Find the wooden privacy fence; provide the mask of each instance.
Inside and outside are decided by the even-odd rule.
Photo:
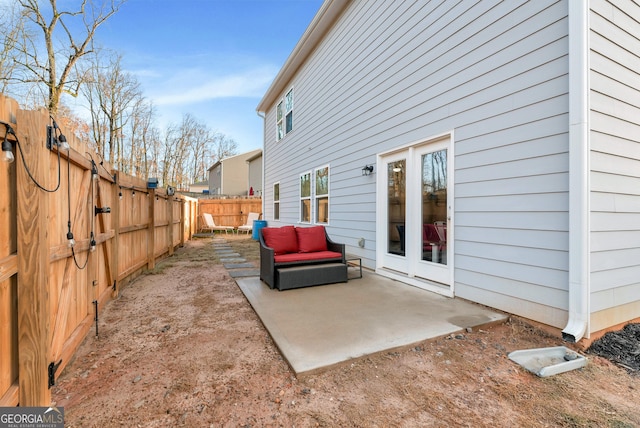
[[[49,406],[51,401],[50,387],[95,323],[97,329],[99,311],[110,298],[117,296],[120,287],[144,269],[152,269],[157,259],[170,254],[196,231],[198,207],[197,199],[168,195],[164,189],[147,188],[147,182],[114,171],[83,143],[75,139],[61,122],[58,130],[46,110],[30,111],[20,109],[15,101],[0,95],[0,141],[4,141],[7,125],[14,131],[6,136],[13,146],[14,163],[0,162],[0,406]],[[62,141],[59,133],[65,133],[71,147],[69,151],[46,147],[51,135]],[[74,247],[68,246],[71,236],[75,241]]]
[[[246,223],[249,212],[262,213],[262,199],[253,197],[251,198],[213,199],[199,199],[198,204],[198,209],[200,214],[205,213],[210,213],[213,217],[216,225],[237,227]]]

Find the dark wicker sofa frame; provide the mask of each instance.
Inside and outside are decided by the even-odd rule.
[[[345,248],[345,244],[336,243],[331,240],[325,230],[325,236],[327,244],[327,250],[342,254],[341,259],[334,258],[276,263],[274,250],[266,245],[263,236],[261,229],[259,233],[260,249],[260,279],[266,283],[271,289],[283,290],[341,282],[347,282],[347,268]]]

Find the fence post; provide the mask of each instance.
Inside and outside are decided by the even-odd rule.
[[[147,251],[147,269],[151,270],[155,268],[155,230],[156,226],[155,209],[155,189],[148,189],[149,193],[149,197],[147,198],[149,206],[148,207],[148,216],[149,220],[148,225],[148,237],[147,242],[148,246]]]
[[[118,297],[120,285],[118,279],[120,271],[119,254],[120,230],[120,213],[122,201],[119,196],[123,190],[119,186],[120,176],[121,172],[117,172],[114,176],[114,183],[116,191],[113,196],[112,209],[112,223],[114,230],[114,237],[112,243],[111,242],[113,258],[111,265],[112,271],[112,279],[115,284],[111,294],[112,298],[116,298]]]
[[[17,159],[17,195],[18,217],[17,221],[18,237],[18,334],[19,368],[19,406],[50,406],[51,398],[48,382],[48,368],[50,356],[49,341],[51,311],[48,298],[49,276],[49,195],[37,187],[29,177],[20,159]],[[17,117],[19,142],[24,158],[33,177],[45,188],[55,187],[56,183],[50,183],[49,172],[51,155],[45,147],[48,114],[44,111],[30,111],[18,110]]]
[[[187,205],[187,201],[183,198],[180,203],[181,204],[180,215],[180,224],[179,228],[180,234],[180,247],[184,247],[185,237],[186,219]]]
[[[174,218],[173,214],[175,201],[173,196],[167,196],[168,218],[169,227],[167,235],[169,243],[168,252],[169,256],[173,255],[174,251],[174,222],[173,224]]]

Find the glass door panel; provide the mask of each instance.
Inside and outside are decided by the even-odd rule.
[[[441,150],[421,155],[421,227],[419,231],[422,235],[421,260],[439,264],[447,265],[447,211],[448,207],[447,198],[447,150]]]
[[[408,272],[408,261],[410,253],[407,217],[410,211],[407,185],[409,184],[408,179],[410,172],[406,170],[410,166],[407,160],[407,152],[400,152],[386,156],[382,159],[378,184],[380,199],[380,205],[378,210],[380,222],[378,246],[379,254],[379,264],[386,269],[404,274]]]
[[[404,257],[406,248],[406,159],[402,159],[387,163],[387,218],[388,220],[387,253],[397,255]]]

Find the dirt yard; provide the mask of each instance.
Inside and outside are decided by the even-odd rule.
[[[355,360],[310,376],[295,378],[246,299],[215,256],[210,238],[191,241],[155,269],[126,286],[118,299],[109,303],[99,316],[99,338],[92,334],[85,340],[70,365],[65,369],[53,390],[54,403],[65,408],[66,427],[339,427],[458,427],[640,427],[640,376],[591,353],[586,368],[540,379],[509,360],[506,355],[513,350],[563,345],[563,341],[514,317],[503,324],[418,343],[409,348],[389,351]],[[248,238],[227,239],[244,257],[257,263],[257,243]]]

